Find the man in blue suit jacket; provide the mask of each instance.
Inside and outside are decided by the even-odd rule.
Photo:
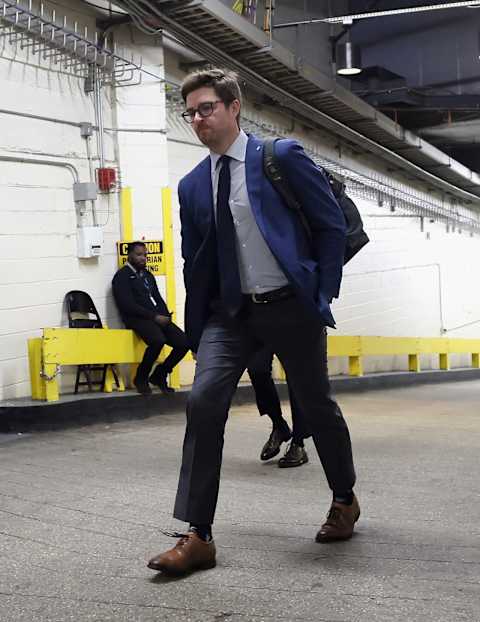
[[[191,349],[197,353],[197,369],[187,408],[187,425],[174,516],[191,524],[174,548],[149,560],[149,568],[176,574],[215,566],[215,548],[211,531],[218,495],[225,423],[234,391],[252,353],[262,342],[272,349],[281,361],[312,436],[334,497],[328,514],[316,537],[317,543],[350,538],[361,510],[353,491],[355,475],[348,427],[337,404],[331,397],[327,369],[326,326],[335,327],[329,304],[339,294],[344,256],[346,226],[343,214],[332,194],[325,176],[294,140],[279,140],[275,148],[282,172],[300,202],[312,232],[310,240],[297,213],[288,207],[267,180],[263,168],[263,142],[254,135],[247,136],[240,128],[241,93],[235,74],[216,69],[190,74],[181,86],[186,109],[183,115],[211,154],[179,182],[179,194],[186,293],[185,326]]]

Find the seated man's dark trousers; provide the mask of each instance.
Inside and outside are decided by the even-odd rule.
[[[142,360],[137,369],[137,379],[148,380],[150,372],[156,361],[164,345],[168,345],[173,349],[160,366],[157,366],[150,379],[155,382],[156,378],[155,372],[162,370],[162,373],[170,374],[174,368],[184,357],[188,350],[185,334],[179,327],[172,323],[162,327],[157,324],[152,320],[140,318],[133,318],[129,317],[125,327],[132,329],[144,341],[147,346]]]
[[[254,389],[257,407],[261,416],[267,415],[271,418],[273,423],[279,422],[280,425],[284,423],[288,426],[283,418],[280,401],[276,387],[272,377],[273,353],[269,347],[262,346],[250,359],[248,363],[247,371]],[[294,443],[299,444],[310,435],[298,405],[294,396],[287,378],[287,384],[291,408],[292,420],[292,437]]]
[[[197,354],[196,374],[187,407],[187,426],[183,449],[183,458],[174,512],[175,518],[195,524],[213,524],[218,495],[225,426],[233,394],[253,352],[263,343],[275,352],[283,366],[313,439],[331,489],[337,495],[351,491],[355,482],[355,476],[349,432],[339,406],[331,396],[327,368],[327,338],[325,329],[297,297],[293,297],[266,304],[256,304],[249,300],[238,319],[229,319],[217,313],[211,316],[203,332]]]

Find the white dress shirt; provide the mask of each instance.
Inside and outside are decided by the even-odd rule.
[[[246,180],[245,163],[248,137],[241,129],[239,134],[225,154],[231,158],[230,165],[231,185],[229,203],[235,228],[237,256],[238,260],[242,293],[262,293],[280,288],[288,284],[287,278],[273,255],[264,239],[255,219],[248,196]],[[211,165],[211,174],[214,202],[214,210],[216,215],[217,194],[219,177],[221,166],[217,166],[221,155],[210,151]]]

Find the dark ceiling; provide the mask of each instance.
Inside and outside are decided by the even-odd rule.
[[[399,127],[411,130],[472,170],[480,173],[480,122],[480,63],[479,56],[480,8],[449,8],[356,20],[350,26],[339,24],[331,25],[317,20],[342,15],[451,4],[450,0],[275,0],[273,38],[292,52],[296,67],[311,66],[331,82],[334,71],[332,38],[343,42],[347,36],[361,48],[363,72],[353,78],[337,77],[338,83],[395,121]],[[164,14],[175,14],[175,19],[187,23],[187,30],[196,32],[201,26],[188,21],[188,16],[197,4],[208,8],[209,0],[197,2],[190,0],[119,0],[119,4],[128,8],[155,7]],[[271,1],[258,0],[255,24],[262,30],[264,9]],[[209,41],[222,41],[227,28],[223,26]],[[317,23],[278,27],[285,22],[299,22],[316,19]],[[235,0],[211,0],[231,8]],[[229,47],[226,53],[231,53],[234,60],[241,61]],[[324,98],[329,95],[319,91],[318,96]],[[159,22],[152,20],[152,27]],[[241,35],[237,32],[234,39]]]
[[[480,146],[477,138],[480,133],[480,65],[479,54],[480,8],[453,8],[443,10],[414,13],[354,21],[349,33],[352,41],[361,47],[363,72],[349,82],[352,91],[403,126],[416,132],[470,168],[480,171]],[[438,0],[434,3],[423,0],[386,0],[380,1],[356,0],[349,2],[349,13],[357,13],[447,3]]]
[[[480,133],[480,65],[479,54],[480,8],[461,7],[355,20],[351,26],[333,25],[319,23],[274,29],[274,37],[285,46],[295,50],[297,56],[326,73],[332,73],[332,45],[325,45],[329,38],[344,32],[343,43],[348,35],[361,49],[363,72],[352,79],[338,78],[339,82],[400,125],[415,132],[473,170],[480,171],[480,151],[477,137]],[[451,0],[276,0],[275,24],[396,9],[448,4]]]

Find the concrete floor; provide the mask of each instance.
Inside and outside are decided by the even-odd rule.
[[[275,462],[262,464],[257,456],[268,432],[266,419],[260,419],[252,406],[235,407],[228,424],[221,492],[214,534],[218,548],[218,567],[180,580],[165,579],[145,568],[147,558],[174,543],[158,531],[183,527],[171,518],[185,418],[180,414],[162,415],[151,419],[14,437],[0,436],[0,619],[5,622],[122,621],[228,622],[295,621],[309,622],[382,621],[480,621],[480,381],[339,395],[353,438],[362,515],[355,538],[348,542],[320,546],[313,540],[331,499],[310,440],[307,446],[312,462],[297,469],[278,469]]]

